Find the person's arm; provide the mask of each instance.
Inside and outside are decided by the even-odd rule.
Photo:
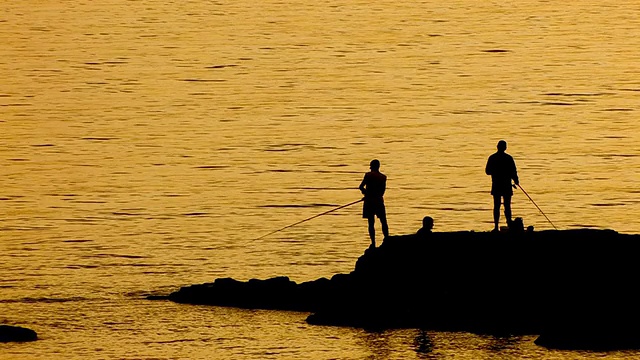
[[[362,181],[359,186],[359,188],[362,194],[365,195],[366,195],[366,189],[365,187],[366,183],[366,178],[367,180],[366,173]]]
[[[519,180],[517,172],[517,168],[516,167],[515,162],[512,158],[512,178],[515,184],[515,185],[519,185]]]
[[[491,161],[491,157],[489,157],[486,164],[485,171],[486,175],[491,175],[492,170]]]

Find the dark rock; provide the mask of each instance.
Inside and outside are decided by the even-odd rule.
[[[228,278],[218,279],[213,283],[184,287],[168,296],[170,300],[183,303],[304,311],[311,312],[307,320],[310,324],[352,326],[366,328],[395,328],[406,327],[503,335],[541,335],[535,343],[550,347],[585,347],[640,348],[640,331],[626,331],[640,323],[639,296],[634,292],[640,273],[635,249],[640,240],[640,235],[627,235],[608,230],[552,230],[535,232],[518,224],[517,231],[497,232],[461,232],[431,233],[426,236],[408,235],[387,237],[379,248],[368,249],[357,261],[353,272],[298,284],[285,277],[243,282]],[[616,334],[614,340],[608,333]]]
[[[537,345],[552,349],[569,350],[583,350],[604,351],[621,350],[640,349],[640,328],[638,328],[638,319],[620,318],[602,319],[604,318],[592,318],[586,315],[585,318],[557,322],[552,326],[545,327],[539,337],[534,341]]]
[[[264,280],[254,279],[244,282],[229,278],[216,279],[213,283],[208,283],[185,287],[169,295],[169,300],[180,303],[216,305],[246,308],[275,309],[305,311],[311,311],[315,308],[313,304],[321,300],[322,295],[316,293],[322,288],[321,281],[317,281],[315,288],[312,284],[298,285],[287,277],[276,277]]]
[[[24,342],[33,341],[37,340],[37,333],[33,330],[26,328],[16,326],[4,325],[0,325],[0,342]]]

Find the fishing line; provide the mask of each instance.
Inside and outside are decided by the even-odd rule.
[[[364,200],[364,198],[358,200],[335,208],[324,212],[305,219],[292,224],[286,226],[276,230],[252,240],[258,240],[283,230],[294,226],[310,220],[320,216],[325,215],[334,211],[353,205]]]
[[[557,230],[556,226],[555,226],[547,216],[540,208],[535,202],[523,188],[518,184],[517,186],[522,190],[522,191],[536,207],[540,212],[547,220],[553,227],[553,228]]]

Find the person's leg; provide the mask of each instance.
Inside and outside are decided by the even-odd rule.
[[[375,247],[375,218],[376,217],[372,216],[368,218],[368,230],[371,241],[371,246],[374,247]]]
[[[505,195],[504,198],[504,211],[507,223],[507,225],[510,225],[512,220],[511,205],[511,195]]]
[[[389,232],[388,227],[386,216],[384,213],[380,218],[379,217],[382,227],[382,231],[385,238],[389,236]]]
[[[501,196],[497,195],[493,195],[493,212],[494,226],[494,230],[498,231],[499,229],[500,212],[501,200]]]

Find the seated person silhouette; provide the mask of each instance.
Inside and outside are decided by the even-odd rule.
[[[422,221],[423,224],[421,229],[418,230],[416,234],[418,236],[421,238],[425,238],[429,236],[432,232],[433,226],[434,226],[434,222],[433,218],[429,216],[425,216]]]

